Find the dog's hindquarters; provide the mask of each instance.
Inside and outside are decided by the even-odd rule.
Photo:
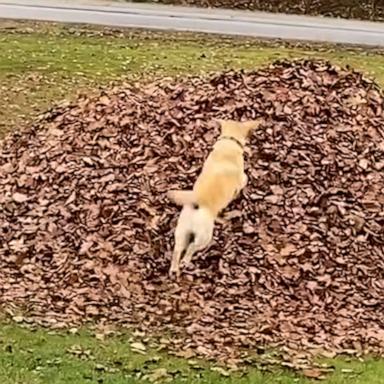
[[[193,241],[189,243],[184,255],[183,262],[184,265],[187,265],[191,262],[193,254],[207,247],[211,241],[213,236],[214,224],[214,218],[209,211],[203,208],[195,209],[193,224],[193,237],[194,237]]]
[[[175,245],[171,263],[170,274],[174,274],[179,275],[180,262],[182,261],[184,265],[188,265],[191,262],[193,254],[209,245],[213,236],[214,218],[209,211],[203,208],[199,208],[189,205],[185,205],[180,214],[175,232]]]

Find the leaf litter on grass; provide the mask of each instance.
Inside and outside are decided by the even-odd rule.
[[[283,350],[275,359],[319,377],[329,368],[309,364],[308,357],[322,353],[384,353],[383,293],[384,285],[384,177],[381,165],[384,161],[383,94],[376,84],[359,73],[324,61],[279,61],[263,69],[251,72],[233,71],[177,80],[163,79],[145,86],[138,84],[103,92],[97,97],[80,97],[76,102],[50,110],[26,130],[10,134],[1,144],[0,158],[0,303],[12,314],[14,307],[23,309],[27,317],[41,324],[56,327],[73,326],[88,320],[131,327],[145,335],[166,333],[171,335],[164,345],[175,353],[188,349],[199,356],[234,366],[262,346]],[[214,245],[196,257],[190,270],[185,270],[179,282],[171,280],[167,275],[177,210],[164,196],[169,188],[191,188],[218,133],[213,128],[213,118],[252,119],[261,116],[266,120],[261,129],[253,133],[248,146],[246,160],[249,183],[242,195],[222,216],[216,226]]]

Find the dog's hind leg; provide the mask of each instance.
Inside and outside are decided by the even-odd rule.
[[[178,277],[180,274],[180,261],[183,254],[185,253],[188,246],[188,234],[186,233],[181,233],[178,231],[176,231],[175,238],[175,245],[172,257],[171,265],[169,273],[171,275],[175,274]]]
[[[169,275],[176,275],[178,278],[180,274],[180,262],[181,256],[184,250],[184,248],[176,247],[175,248],[173,252],[171,264],[169,272]]]
[[[191,208],[185,206],[181,212],[175,232],[174,239],[175,242],[169,274],[171,275],[176,274],[178,277],[180,274],[180,261],[183,254],[186,250],[189,244],[189,235],[191,232],[189,228],[190,226],[190,214]]]
[[[213,222],[210,226],[202,227],[203,230],[196,234],[194,240],[189,245],[186,250],[185,254],[182,261],[183,266],[187,266],[191,263],[193,255],[197,252],[207,247],[212,240],[213,232]]]
[[[180,262],[182,257],[186,252],[188,248],[189,243],[188,240],[189,238],[188,233],[180,233],[175,236],[175,245],[172,257],[171,266],[169,272],[170,275],[176,275],[178,278],[180,274]]]
[[[198,251],[197,247],[195,243],[191,243],[188,247],[185,253],[184,257],[182,261],[183,266],[187,266],[191,263],[194,253]]]

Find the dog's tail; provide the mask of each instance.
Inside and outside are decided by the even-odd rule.
[[[185,206],[186,205],[198,207],[198,203],[195,195],[193,191],[189,190],[169,190],[167,194],[168,198],[176,204],[181,206]]]

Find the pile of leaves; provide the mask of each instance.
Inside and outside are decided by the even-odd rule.
[[[164,79],[145,86],[139,84],[102,92],[96,97],[80,97],[75,103],[58,106],[44,115],[32,127],[5,138],[0,151],[0,304],[12,313],[22,310],[30,319],[52,326],[93,321],[134,327],[140,334],[170,334],[170,348],[217,359],[232,360],[266,346],[295,351],[329,351],[333,354],[348,351],[384,353],[384,131],[383,96],[377,85],[356,72],[321,61],[283,61],[254,72],[229,72],[180,80]],[[240,197],[229,206],[217,222],[213,246],[194,257],[193,266],[184,272],[179,281],[171,280],[168,273],[178,209],[165,198],[169,188],[191,188],[204,161],[219,133],[211,122],[213,118],[250,119],[260,116],[266,121],[249,139],[246,157],[249,184]]]
[[[153,2],[177,5],[191,5],[201,7],[223,8],[284,13],[304,15],[318,15],[330,17],[379,21],[384,20],[384,0],[153,0]]]

